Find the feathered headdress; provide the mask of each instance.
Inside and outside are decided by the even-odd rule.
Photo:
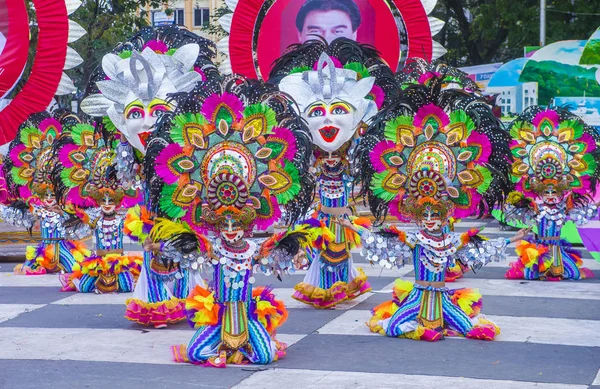
[[[64,133],[54,144],[54,152],[60,163],[56,165],[53,177],[57,178],[55,184],[60,199],[80,207],[98,206],[107,197],[112,200],[115,204],[120,205],[124,198],[131,200],[124,205],[132,205],[137,202],[137,191],[130,189],[126,191],[117,176],[115,161],[117,140],[109,133],[102,133],[103,127],[81,121],[66,127],[69,131]]]
[[[32,115],[19,128],[16,136],[9,146],[9,152],[4,164],[4,169],[10,194],[17,198],[27,199],[33,196],[42,197],[47,193],[55,194],[52,176],[55,160],[52,149],[53,144],[60,135],[63,127],[61,121],[62,112],[57,113],[54,118],[45,112]]]
[[[510,163],[507,135],[485,101],[462,90],[444,89],[444,78],[433,78],[425,85],[413,85],[406,87],[397,101],[391,102],[389,107],[377,115],[358,147],[357,154],[362,190],[376,218],[381,219],[389,211],[392,215],[403,218],[419,219],[424,209],[433,208],[444,217],[454,215],[461,217],[484,212],[503,199],[508,190],[508,171]]]
[[[510,128],[511,143],[510,150],[514,159],[511,170],[511,174],[517,190],[530,196],[534,196],[541,193],[550,185],[560,192],[571,190],[580,195],[594,194],[600,173],[600,153],[596,146],[600,138],[593,128],[589,127],[579,118],[565,109],[554,107],[544,109],[537,106],[529,108],[513,121]]]
[[[468,74],[461,70],[448,65],[442,62],[435,62],[431,63],[419,58],[411,58],[406,65],[401,71],[397,72],[395,76],[398,83],[405,87],[411,84],[416,84],[427,85],[432,81],[442,84],[442,88],[461,89],[471,92],[481,92],[479,87],[475,81],[468,77]]]
[[[260,229],[265,229],[281,217],[280,207],[287,206],[290,218],[297,218],[306,211],[312,199],[313,183],[308,174],[310,151],[310,137],[302,121],[291,109],[290,101],[279,93],[258,82],[252,82],[239,78],[229,78],[211,88],[219,92],[206,96],[206,90],[187,96],[186,100],[178,103],[178,110],[162,119],[149,145],[145,163],[146,175],[150,178],[151,204],[160,214],[173,219],[180,219],[197,229],[220,229],[224,221],[232,219],[241,223],[248,232],[255,225]]]

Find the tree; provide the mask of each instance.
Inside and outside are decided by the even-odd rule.
[[[444,60],[455,66],[474,65],[495,62],[502,62],[522,56],[524,46],[534,46],[539,44],[539,19],[540,7],[539,0],[439,0],[433,15],[442,20],[446,21],[446,25],[436,38],[448,51]],[[600,0],[579,1],[547,0],[547,44],[562,40],[573,39],[587,40],[599,25],[597,13],[600,8]]]

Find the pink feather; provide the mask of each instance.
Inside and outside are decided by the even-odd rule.
[[[233,111],[235,121],[243,118],[242,113],[244,106],[242,102],[239,98],[232,94],[226,92],[221,95],[217,94],[214,94],[210,96],[205,100],[201,110],[202,115],[210,121],[215,113],[217,109],[220,105],[224,105]],[[218,123],[211,123],[216,125]]]
[[[377,144],[370,153],[369,155],[372,165],[376,172],[381,173],[389,168],[383,160],[382,156],[387,153],[391,151],[396,151],[396,146],[395,142],[387,140],[388,141],[382,141]]]
[[[283,156],[283,160],[280,162],[283,167],[285,160],[292,161],[297,151],[297,147],[295,138],[290,129],[277,127],[272,129],[272,133],[267,138],[267,142],[272,138],[281,140],[285,142],[288,146]]]
[[[73,161],[70,157],[71,153],[75,151],[79,148],[77,145],[73,144],[68,144],[59,149],[58,156],[58,157],[62,165],[66,168],[70,168],[75,166],[74,162]]]
[[[467,139],[467,144],[470,146],[478,146],[480,149],[480,153],[478,157],[472,162],[479,165],[483,165],[487,163],[489,159],[491,152],[491,144],[489,140],[486,136],[475,131],[473,131]]]
[[[176,174],[169,166],[169,160],[175,156],[179,154],[183,154],[183,149],[178,143],[173,143],[164,148],[156,158],[155,161],[155,171],[168,185],[176,183],[179,179],[180,175]]]
[[[61,133],[62,127],[59,121],[53,118],[47,118],[43,120],[42,120],[39,125],[39,129],[44,135],[48,129],[52,128],[56,129],[56,136],[57,136]]]
[[[343,66],[340,61],[335,57],[331,56],[333,57],[330,57],[333,63],[336,68],[342,68]],[[313,68],[314,71],[317,71],[318,67],[318,61],[314,63]],[[327,67],[327,63],[325,63],[323,68],[325,68]]]
[[[80,187],[75,187],[70,189],[67,193],[65,197],[66,201],[71,203],[79,207],[87,208],[95,205],[92,199],[88,197],[83,197],[80,192]]]
[[[369,96],[373,99],[376,104],[379,110],[382,106],[385,99],[385,94],[382,88],[377,85],[373,85],[373,86],[369,94]]]
[[[454,217],[458,219],[467,217],[475,215],[477,211],[477,208],[483,197],[474,189],[468,189],[466,190],[470,195],[470,203],[468,207],[463,208],[455,207],[454,213]]]
[[[532,124],[537,128],[541,123],[544,119],[546,119],[550,120],[554,128],[558,125],[559,121],[559,116],[557,112],[553,110],[549,109],[546,110],[541,112],[540,112],[536,115],[532,121]]]
[[[587,175],[583,176],[578,177],[581,182],[581,186],[578,188],[573,188],[573,192],[583,195],[589,195],[591,186],[590,177]]]
[[[420,84],[426,85],[429,80],[430,80],[437,77],[441,77],[441,74],[437,72],[426,72],[419,77],[418,82]]]
[[[260,230],[265,230],[272,225],[278,220],[280,219],[281,215],[281,209],[275,196],[270,197],[271,206],[273,210],[271,217],[265,219],[257,217],[255,220],[255,226]]]
[[[13,163],[14,167],[21,167],[25,165],[19,157],[20,154],[26,150],[26,146],[23,144],[19,144],[13,148],[9,151],[9,157]]]
[[[149,48],[153,51],[159,54],[164,54],[169,51],[169,47],[164,42],[157,40],[149,40],[142,48],[142,52],[144,48]]]
[[[423,106],[418,110],[413,121],[413,125],[420,128],[423,128],[426,120],[431,116],[435,117],[439,124],[440,124],[440,128],[444,127],[449,124],[449,118],[447,114],[439,107],[432,103]]]
[[[589,153],[594,151],[595,149],[596,151],[596,146],[595,142],[593,138],[590,134],[584,132],[578,141],[585,142],[587,145],[587,149],[586,147],[585,153]]]

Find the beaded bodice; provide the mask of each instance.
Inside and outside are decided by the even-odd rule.
[[[101,250],[118,250],[123,249],[123,233],[124,217],[121,215],[116,215],[112,218],[108,218],[104,215],[102,215],[97,222],[95,230],[96,249]]]
[[[229,247],[223,244],[221,240],[217,239],[214,244],[214,251],[219,259],[213,259],[214,272],[213,275],[213,287],[215,291],[215,296],[218,302],[245,301],[250,301],[252,293],[252,285],[256,281],[253,276],[254,256],[257,250],[257,244],[251,241],[246,241],[244,245],[238,249]]]

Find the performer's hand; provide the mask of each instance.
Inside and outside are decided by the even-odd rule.
[[[304,250],[300,250],[293,259],[293,263],[295,268],[298,269],[303,268],[306,262],[306,254]]]
[[[529,228],[525,228],[518,231],[516,235],[512,238],[510,239],[511,243],[513,243],[519,240],[521,240],[525,238],[530,232],[532,228],[530,226]]]
[[[150,251],[156,251],[160,250],[160,245],[159,243],[155,243],[149,238],[148,238],[143,242],[143,246],[142,244],[144,250],[149,252]]]

